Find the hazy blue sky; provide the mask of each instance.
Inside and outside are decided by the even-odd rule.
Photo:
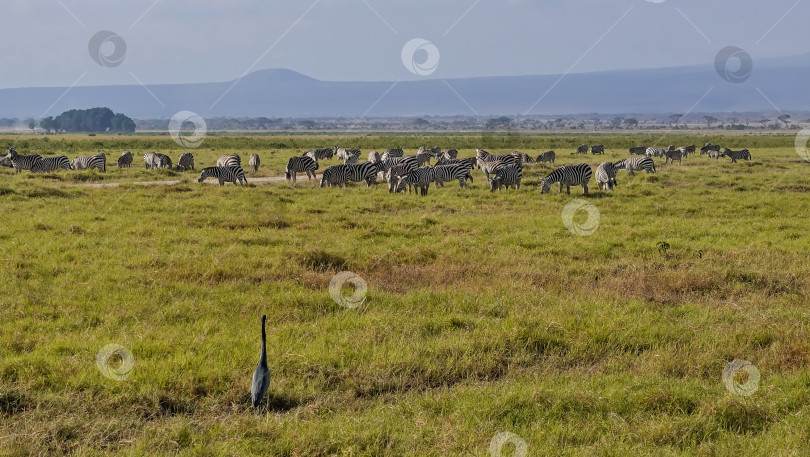
[[[428,77],[443,78],[474,76],[540,74],[710,63],[720,48],[733,44],[747,50],[753,59],[810,52],[804,29],[810,13],[810,2],[774,0],[766,2],[759,0],[618,0],[295,0],[3,0],[0,24],[5,34],[0,46],[0,88],[46,86],[225,81],[239,77],[249,69],[287,68],[324,80],[377,80],[420,79],[402,64],[401,51],[406,42],[416,37],[431,41],[441,53],[437,69]],[[122,64],[108,68],[95,63],[88,51],[88,41],[99,30],[110,30],[123,38],[128,49]],[[113,44],[107,43],[101,52],[110,52]]]

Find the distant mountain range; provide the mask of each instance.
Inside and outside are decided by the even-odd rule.
[[[131,85],[64,88],[25,88],[0,90],[0,117],[38,118],[76,108],[107,107],[137,119],[169,118],[178,111],[188,110],[205,117],[381,117],[447,115],[508,115],[523,114],[548,91],[545,97],[527,114],[579,114],[583,113],[624,114],[682,113],[691,109],[698,112],[804,111],[810,109],[810,53],[796,56],[756,60],[750,78],[740,84],[724,81],[712,65],[596,72],[559,75],[485,77],[389,82],[338,82],[320,81],[290,70],[276,69],[254,71],[238,81],[147,86]]]

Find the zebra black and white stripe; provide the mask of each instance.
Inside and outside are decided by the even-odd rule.
[[[438,158],[438,160],[454,160],[456,159],[458,155],[458,151],[455,149],[446,149]]]
[[[519,190],[522,177],[522,166],[516,165],[505,166],[498,171],[490,182],[491,192],[496,190],[500,191],[501,187],[505,186],[507,189],[511,187]]]
[[[322,148],[308,151],[301,155],[308,156],[317,161],[325,159],[333,159],[333,150],[330,148]]]
[[[193,153],[184,153],[179,157],[177,167],[185,171],[188,170],[194,170],[195,166]]]
[[[577,148],[576,153],[578,154],[582,153],[587,154],[589,148],[587,144],[582,144]]]
[[[130,168],[133,161],[133,154],[129,151],[124,151],[118,159],[117,164],[119,168]]]
[[[480,159],[478,163],[480,169],[480,162],[491,162],[500,161],[510,165],[520,163],[520,158],[512,154],[507,154],[493,155],[482,149],[476,149],[476,158]]]
[[[570,192],[570,185],[581,185],[583,188],[583,193],[588,195],[588,183],[591,178],[593,173],[589,165],[581,162],[580,164],[568,165],[563,166],[555,170],[541,180],[540,185],[542,194],[548,193],[552,184],[558,182],[560,183],[559,194],[566,185],[568,195]]]
[[[381,154],[377,151],[375,150],[368,153],[368,161],[371,162],[379,162],[381,159]]]
[[[647,148],[646,153],[645,153],[647,157],[664,157],[666,153],[666,150],[662,148],[658,148],[651,147]]]
[[[591,151],[592,155],[599,154],[604,154],[605,152],[605,148],[603,144],[599,144],[591,146]]]
[[[645,155],[647,150],[647,146],[637,146],[629,148],[629,155]]]
[[[517,157],[520,163],[532,163],[535,161],[528,154],[520,152],[521,151],[512,151],[511,155]]]
[[[427,196],[431,181],[435,183],[435,170],[431,167],[422,167],[411,171],[408,173],[399,177],[396,188],[396,192],[401,192],[407,184],[410,194],[410,187],[412,186],[419,189],[419,195],[423,196]]]
[[[513,161],[511,162],[500,161],[502,160],[492,161],[485,161],[479,157],[477,160],[477,166],[485,175],[487,180],[491,181],[490,174],[495,174],[502,168],[509,165],[513,165],[517,164]]]
[[[335,185],[345,186],[348,181],[358,182],[365,181],[368,188],[372,183],[376,183],[377,173],[382,168],[382,163],[362,162],[364,163],[338,165],[329,167],[325,170],[322,176],[320,187]]]
[[[700,155],[707,154],[712,151],[720,152],[720,146],[718,145],[713,145],[709,143],[705,143],[703,147],[702,147],[700,151]]]
[[[172,160],[168,155],[160,153],[155,153],[155,168],[172,168]]]
[[[30,170],[32,172],[52,172],[60,169],[71,170],[70,161],[67,156],[62,155],[58,156],[41,158],[34,163]]]
[[[0,166],[9,167],[9,168],[13,167],[10,157],[7,155],[0,159]]]
[[[75,170],[91,169],[95,168],[102,172],[106,172],[106,155],[103,153],[99,153],[89,156],[80,156],[75,158],[70,161],[71,168]]]
[[[670,146],[669,150],[665,151],[665,164],[670,163],[674,164],[674,160],[678,160],[680,165],[682,158],[682,151],[679,149],[675,149],[674,146]]]
[[[259,154],[254,153],[250,155],[248,163],[251,168],[253,173],[257,172],[258,169],[260,165],[260,159],[258,155]]]
[[[335,145],[335,149],[338,159],[343,160],[344,164],[356,162],[359,158],[361,154],[361,150],[353,148],[340,148]]]
[[[612,162],[602,162],[597,168],[595,174],[596,181],[600,190],[610,190],[612,191],[617,184],[616,177],[618,170]]]
[[[468,158],[460,159],[442,159],[437,162],[436,166],[446,165],[463,164],[468,164],[470,168],[475,168],[478,159],[471,157]]]
[[[751,155],[749,149],[735,150],[731,150],[726,147],[718,157],[730,157],[732,163],[736,163],[736,161],[740,159],[745,160],[751,160]]]
[[[308,156],[294,156],[289,159],[285,171],[285,177],[289,182],[291,179],[294,184],[297,179],[297,173],[306,173],[308,179],[318,179],[315,172],[319,167],[319,163]]]
[[[39,154],[25,155],[19,155],[13,147],[9,147],[7,156],[12,164],[12,166],[15,170],[15,174],[20,173],[22,169],[32,171],[33,166],[42,158]]]
[[[437,187],[443,187],[444,182],[447,182],[455,180],[459,180],[460,187],[465,188],[467,187],[466,180],[468,179],[473,183],[473,179],[471,174],[472,166],[467,162],[461,163],[443,165],[438,165],[434,166],[435,183]]]
[[[241,157],[237,154],[232,154],[228,155],[223,155],[218,158],[216,166],[219,167],[237,167],[235,166],[241,167]]]
[[[721,156],[721,152],[718,150],[708,150],[707,153],[706,152],[708,158],[714,158],[717,160]]]
[[[649,157],[634,157],[632,158],[624,159],[614,163],[615,167],[620,170],[623,169],[627,170],[629,175],[634,175],[634,171],[644,170],[648,173],[655,173],[656,170],[653,159]]]
[[[384,152],[381,157],[382,161],[389,158],[402,157],[404,156],[404,151],[400,148],[395,148],[393,149],[389,149]]]
[[[223,167],[216,166],[214,167],[208,167],[202,169],[198,182],[203,182],[206,178],[211,177],[216,178],[221,186],[223,186],[225,182],[232,182],[236,187],[237,183],[244,186],[247,182],[244,171],[241,166]]]
[[[556,155],[554,151],[550,150],[545,152],[541,154],[537,157],[536,162],[541,163],[551,162],[552,164],[554,163],[556,159]]]

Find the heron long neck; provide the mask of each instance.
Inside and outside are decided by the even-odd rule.
[[[260,360],[260,364],[264,366],[265,365],[267,364],[266,349],[266,342],[265,323],[266,322],[262,321],[262,343]]]

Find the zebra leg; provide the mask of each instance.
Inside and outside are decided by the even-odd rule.
[[[219,182],[220,186],[224,186],[224,180],[221,178],[219,178]]]
[[[570,194],[570,183],[568,184],[566,184],[566,188],[567,194],[571,195]]]
[[[588,195],[588,188],[587,184],[583,184],[583,193],[584,195]]]
[[[560,182],[559,187],[559,193],[561,194],[563,189],[563,185],[564,186],[562,182]]]

